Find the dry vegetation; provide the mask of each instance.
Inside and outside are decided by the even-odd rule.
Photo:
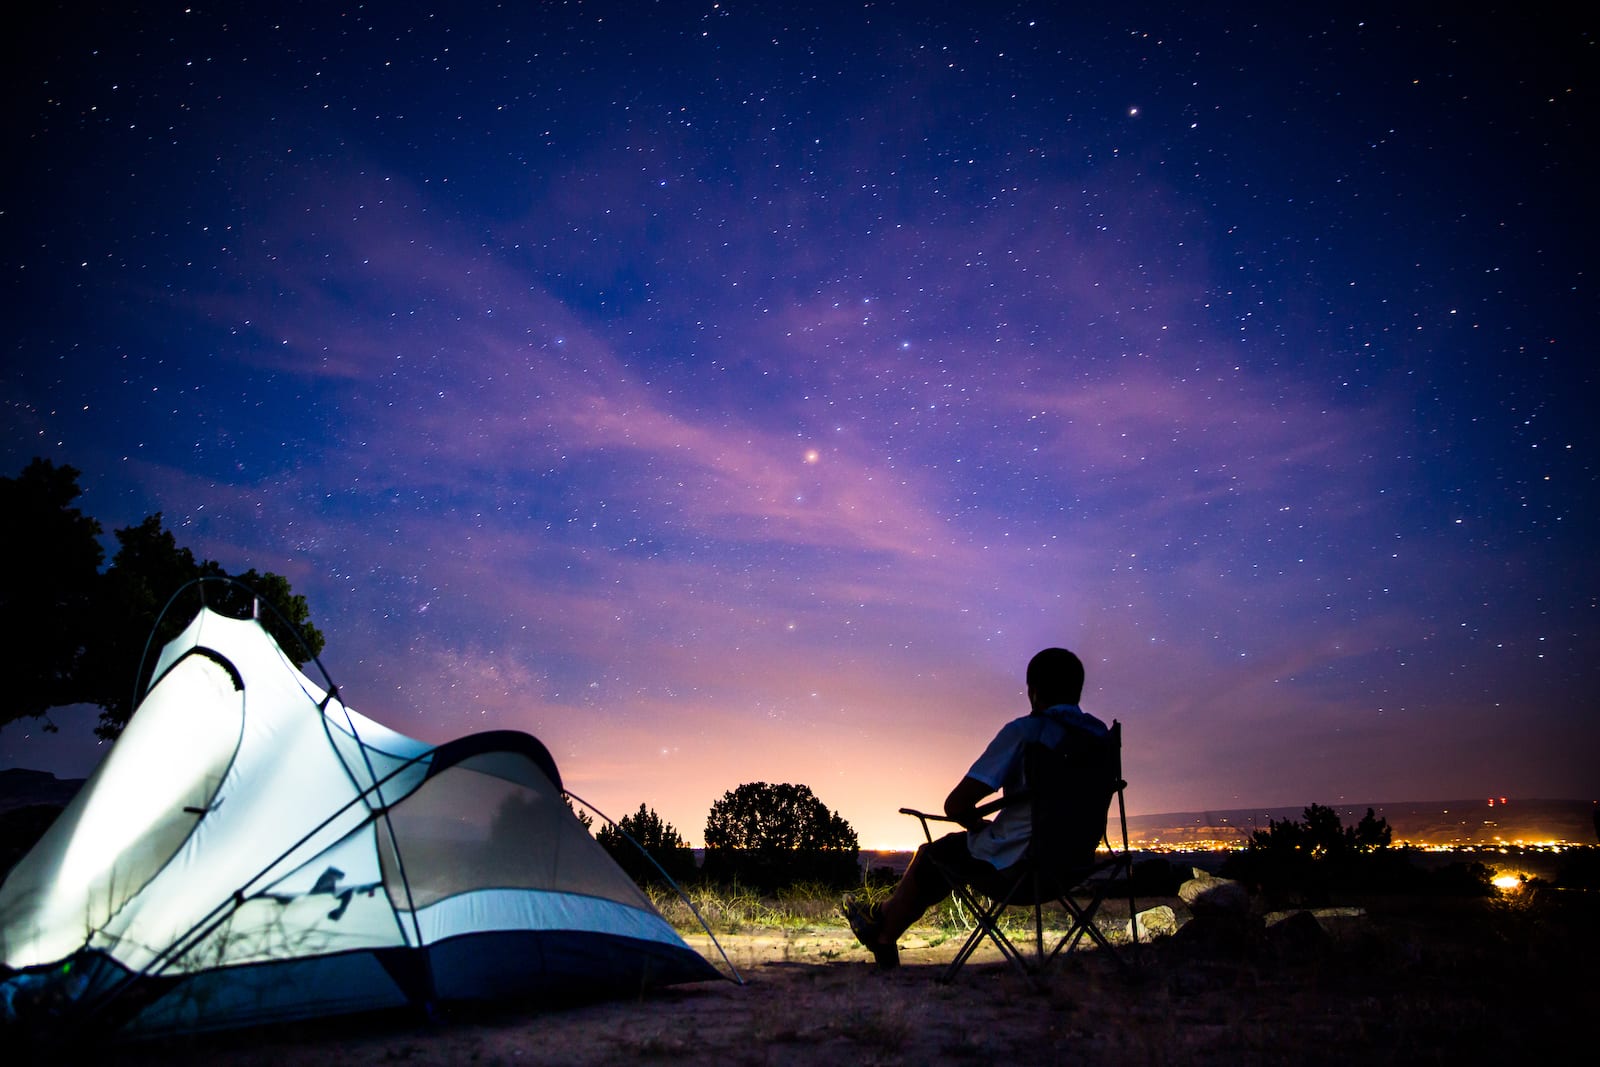
[[[116,1062],[274,1067],[288,1062],[357,1064],[872,1063],[1318,1064],[1528,1062],[1543,1052],[1570,1062],[1586,1027],[1600,927],[1595,895],[1544,891],[1504,900],[1368,900],[1365,915],[1231,929],[1196,923],[1137,952],[1126,970],[1100,952],[1085,952],[1059,963],[1037,990],[987,950],[951,985],[936,979],[960,940],[933,926],[912,931],[900,970],[881,974],[828,913],[829,900],[701,900],[729,956],[747,984],[705,983],[607,1003],[454,1007],[429,1020],[397,1014],[338,1020],[113,1050]],[[695,946],[721,961],[702,934]]]

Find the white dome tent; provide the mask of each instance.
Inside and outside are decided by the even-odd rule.
[[[457,999],[623,992],[724,976],[682,940],[576,818],[564,799],[559,772],[545,747],[528,734],[497,730],[433,746],[396,733],[344,706],[335,687],[313,685],[255,619],[235,620],[204,607],[162,652],[143,699],[107,758],[0,888],[0,1008],[46,998],[55,1017],[92,1020],[118,1033],[140,1034],[208,1029]]]

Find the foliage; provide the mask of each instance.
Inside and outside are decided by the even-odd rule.
[[[1344,827],[1334,809],[1313,803],[1304,810],[1304,820],[1270,820],[1268,829],[1254,832],[1244,851],[1230,855],[1219,873],[1247,883],[1261,891],[1272,905],[1325,905],[1333,893],[1433,893],[1451,895],[1483,895],[1491,891],[1487,871],[1479,865],[1457,865],[1427,872],[1416,865],[1411,851],[1391,848],[1392,828],[1370,808],[1354,827]]]
[[[79,702],[74,689],[89,642],[82,624],[92,616],[104,552],[98,540],[102,526],[72,505],[81,494],[76,469],[35,458],[17,478],[0,478],[0,607],[0,617],[8,622],[8,658],[13,668],[8,699],[0,714],[0,724],[19,718],[44,716],[52,707]]]
[[[1593,892],[1600,889],[1600,846],[1587,846],[1566,851],[1555,878],[1555,884],[1565,889]]]
[[[1253,851],[1278,855],[1298,854],[1317,859],[1334,858],[1388,847],[1392,839],[1392,832],[1385,819],[1378,818],[1371,807],[1355,827],[1343,828],[1337,813],[1331,808],[1313,803],[1304,809],[1304,823],[1291,820],[1269,820],[1269,829],[1253,833],[1248,848]]]
[[[1270,820],[1268,829],[1253,832],[1244,852],[1233,855],[1224,865],[1222,874],[1259,886],[1274,902],[1325,903],[1337,873],[1347,857],[1357,850],[1355,829],[1345,829],[1334,809],[1313,803],[1304,809],[1304,820]],[[1362,822],[1363,840],[1387,842],[1386,828],[1370,809]]]
[[[571,797],[562,797],[568,808],[578,820],[585,830],[593,834],[593,816],[586,810],[581,810],[573,804]]]
[[[696,868],[693,853],[673,826],[663,821],[654,810],[641,803],[637,812],[624,817],[615,825],[604,825],[595,835],[597,840],[628,875],[639,885],[661,884],[665,882],[662,872],[673,881],[681,881],[694,875]]]
[[[118,735],[133,711],[134,694],[147,679],[137,673],[153,665],[152,652],[176,635],[200,603],[242,618],[252,613],[251,596],[235,585],[218,581],[194,587],[195,604],[167,613],[159,631],[151,632],[167,600],[195,578],[226,579],[229,573],[215,561],[199,560],[163,526],[160,512],[113,534],[119,547],[108,568],[102,573],[101,525],[72,505],[81,494],[77,469],[36,458],[15,478],[0,478],[0,512],[7,516],[0,533],[0,609],[13,625],[14,698],[0,712],[0,725],[21,718],[45,716],[52,707],[88,703],[102,709],[96,733],[108,739]],[[318,655],[324,643],[321,633],[309,623],[309,607],[282,576],[251,569],[234,577],[274,609],[259,613],[263,625],[297,666]]]
[[[836,929],[842,924],[837,887],[813,882],[799,882],[772,893],[762,894],[737,881],[720,885],[698,881],[683,887],[683,896],[663,886],[655,885],[643,887],[657,910],[676,930],[699,933],[703,923],[715,933],[736,933],[754,930],[800,930],[824,928]]]
[[[715,802],[709,812],[705,832],[705,847],[768,851],[799,850],[858,850],[858,836],[844,819],[831,811],[805,785],[756,783],[742,784]]]
[[[814,882],[834,886],[851,886],[860,882],[858,837],[848,822],[828,809],[806,785],[757,783],[745,783],[715,802],[708,815],[705,834],[706,851],[703,873],[708,880],[723,882],[738,881],[769,893],[797,882]]]

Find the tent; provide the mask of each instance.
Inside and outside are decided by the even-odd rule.
[[[0,1009],[44,1002],[56,1018],[92,1020],[120,1035],[189,1031],[450,1000],[584,993],[636,993],[643,988],[723,977],[673,930],[578,820],[564,798],[560,775],[545,746],[525,733],[496,730],[433,746],[394,732],[344,706],[335,687],[320,688],[296,668],[260,624],[203,609],[161,653],[137,711],[105,760],[0,889]]]

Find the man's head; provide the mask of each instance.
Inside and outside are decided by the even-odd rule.
[[[1063,648],[1046,648],[1035,655],[1029,663],[1026,672],[1026,681],[1031,703],[1036,710],[1063,704],[1076,704],[1080,702],[1085,676],[1084,667],[1078,656]]]

